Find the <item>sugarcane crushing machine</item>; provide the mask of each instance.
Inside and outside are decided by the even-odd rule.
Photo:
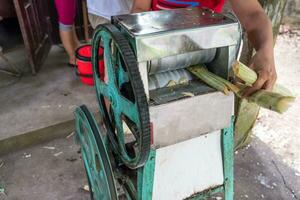
[[[117,16],[112,17],[112,24],[106,24],[98,26],[93,36],[92,45],[93,50],[92,57],[95,88],[100,110],[100,120],[96,120],[90,111],[84,105],[77,108],[75,112],[76,122],[76,135],[81,147],[82,155],[90,187],[91,197],[98,200],[132,199],[143,200],[165,200],[204,199],[216,193],[223,193],[226,200],[233,200],[233,127],[232,122],[234,107],[234,94],[225,95],[211,88],[191,75],[185,68],[196,65],[204,65],[212,72],[226,79],[230,79],[230,68],[232,63],[236,58],[241,35],[241,30],[238,22],[233,15],[215,13],[208,9],[186,8],[166,11],[157,11]],[[98,52],[100,47],[104,47],[105,78],[100,78]]]

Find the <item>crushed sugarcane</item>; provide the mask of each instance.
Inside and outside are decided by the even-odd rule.
[[[187,85],[189,82],[189,80],[185,77],[183,77],[179,79],[178,84],[183,85]]]
[[[227,86],[228,90],[232,91],[233,92],[239,96],[240,96],[241,93],[240,93],[243,88],[242,85],[235,85],[231,83],[231,82],[216,75],[206,69],[207,73],[208,74],[213,77],[219,81],[223,83]]]
[[[241,80],[245,81],[245,85],[241,83],[233,84],[231,82],[208,71],[205,66],[193,66],[188,68],[189,71],[200,79],[207,84],[215,89],[224,93],[225,94],[229,94],[229,90],[233,92],[239,97],[243,99],[242,94],[244,90],[247,86],[251,86],[256,80],[257,76],[254,71],[247,67],[235,67],[234,71],[235,69],[239,73],[241,72],[241,68],[243,69],[242,75],[243,79],[239,77]],[[248,101],[255,103],[260,106],[277,112],[282,113],[286,111],[295,99],[292,95],[287,95],[289,90],[283,87],[279,87],[283,92],[281,93],[271,92],[264,90],[260,90],[256,92],[249,97],[247,97]],[[252,77],[246,79],[246,73],[250,73]],[[255,73],[256,79],[252,78],[254,77],[253,72]]]
[[[229,94],[229,90],[225,83],[221,81],[219,80],[221,79],[216,78],[217,76],[212,73],[209,72],[205,67],[199,66],[191,66],[193,67],[189,67],[188,70],[203,81],[204,82],[210,86],[216,89],[217,90],[222,92],[227,95]]]
[[[252,85],[257,79],[258,78],[256,72],[246,66],[242,63],[238,61],[235,61],[232,66],[232,69],[234,73],[234,75],[243,81],[244,81],[245,85],[249,86],[253,86]]]
[[[181,94],[185,97],[194,97],[195,96],[194,93],[188,92],[182,92]]]
[[[166,85],[165,87],[172,87],[176,85],[177,85],[176,81],[172,80],[170,80]]]

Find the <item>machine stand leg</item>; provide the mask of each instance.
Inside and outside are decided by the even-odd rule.
[[[234,136],[233,119],[231,125],[231,126],[222,130],[222,139],[223,157],[224,177],[224,190],[225,200],[233,200],[234,198]]]
[[[143,167],[139,168],[138,171],[138,200],[152,200],[153,186],[154,177],[155,163],[155,151],[151,149],[148,160]]]

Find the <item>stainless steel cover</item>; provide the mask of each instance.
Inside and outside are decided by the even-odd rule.
[[[154,11],[142,13],[117,16],[113,17],[113,23],[118,25],[122,31],[134,40],[137,57],[138,62],[142,62],[186,53],[193,52],[205,49],[209,49],[222,47],[235,46],[239,43],[241,32],[238,22],[235,18],[213,12],[207,9],[195,8],[185,8],[183,9],[179,9],[163,11]]]
[[[182,9],[164,10],[159,11],[138,13],[127,15],[121,15],[113,17],[113,20],[126,28],[132,36],[137,36],[141,35],[159,33],[159,32],[186,29],[196,28],[217,25],[227,24],[236,22],[234,20],[223,15],[204,8],[186,8]]]

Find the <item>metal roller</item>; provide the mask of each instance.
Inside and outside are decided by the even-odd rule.
[[[155,74],[149,76],[149,90],[152,90],[160,88],[165,87],[170,83],[173,82],[174,84],[178,84],[190,81],[191,79],[192,81],[192,76],[189,72],[184,69],[179,69],[177,70],[169,71],[161,73]]]
[[[214,49],[209,49],[197,51],[196,52],[186,53],[168,57],[155,60],[151,60],[151,63],[149,69],[149,73],[150,75],[163,72],[179,69],[185,68],[194,65],[202,63],[208,63],[212,61],[215,57],[216,53],[216,49],[212,48]]]

